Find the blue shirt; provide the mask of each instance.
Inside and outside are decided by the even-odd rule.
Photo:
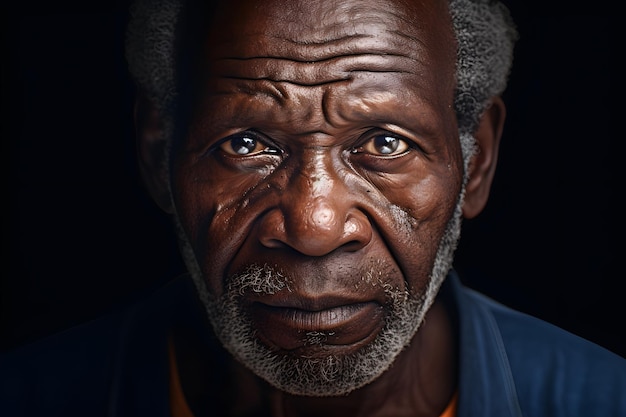
[[[207,325],[190,278],[181,277],[135,305],[0,356],[0,416],[80,417],[169,416],[169,373],[167,343],[168,330],[173,322],[184,322],[199,328]],[[443,290],[450,293],[458,311],[459,335],[459,382],[458,417],[626,417],[626,360],[601,347],[543,321],[510,309],[462,285],[453,271],[446,280]],[[218,349],[213,353],[218,357],[226,353]]]

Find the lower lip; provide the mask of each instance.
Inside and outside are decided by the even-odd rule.
[[[373,339],[382,328],[384,321],[383,308],[380,304],[373,302],[365,302],[336,307],[319,311],[302,310],[293,308],[274,307],[261,303],[254,303],[251,307],[251,317],[260,339],[274,349],[293,352],[304,349],[309,356],[312,351],[344,347],[357,348]]]

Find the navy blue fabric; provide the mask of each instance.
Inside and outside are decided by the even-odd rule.
[[[459,407],[458,417],[516,417],[520,416],[565,417],[592,417],[597,416],[626,417],[626,359],[603,348],[544,321],[510,309],[479,293],[462,286],[453,272],[447,280],[457,302],[461,332],[460,337],[460,368]]]
[[[174,317],[192,323],[202,314],[191,280],[183,276],[131,308],[101,318],[0,356],[0,415],[9,417],[67,417],[80,416],[125,417],[135,416],[165,417],[169,415],[168,388],[167,333]],[[462,285],[453,271],[443,285],[455,301],[458,312],[460,365],[458,417],[595,417],[626,417],[626,359],[550,324],[510,309]]]

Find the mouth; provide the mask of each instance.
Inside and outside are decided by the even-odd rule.
[[[356,350],[372,341],[384,326],[384,307],[377,301],[353,302],[343,302],[328,299],[303,308],[302,302],[292,304],[286,303],[268,303],[256,301],[250,305],[250,316],[260,340],[274,350],[286,352],[300,356],[310,357],[327,354],[331,351],[351,351]]]

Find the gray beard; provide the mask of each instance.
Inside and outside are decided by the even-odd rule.
[[[272,267],[266,266],[250,266],[245,273],[234,276],[228,287],[227,293],[217,301],[207,300],[206,305],[210,320],[217,336],[225,348],[236,358],[257,375],[282,391],[297,395],[320,396],[331,396],[345,394],[370,382],[385,371],[417,330],[418,318],[426,307],[426,302],[411,299],[405,292],[386,290],[389,310],[384,327],[373,341],[353,354],[345,355],[328,354],[328,356],[311,358],[295,356],[275,352],[259,341],[249,319],[242,310],[240,300],[242,292],[252,287],[256,293],[271,294],[280,291],[288,290],[288,284]],[[309,332],[302,341],[308,345],[323,345],[325,334],[321,332]]]
[[[255,329],[242,307],[241,298],[246,291],[269,294],[289,290],[289,279],[283,276],[276,270],[266,265],[252,265],[244,273],[230,277],[225,294],[217,299],[209,294],[202,274],[189,243],[177,219],[182,253],[214,331],[221,343],[240,363],[275,387],[289,394],[311,396],[338,396],[345,395],[372,382],[387,370],[398,356],[410,343],[424,319],[452,265],[453,257],[460,236],[462,219],[463,187],[453,214],[448,223],[439,245],[428,285],[422,295],[418,296],[392,289],[387,284],[388,312],[383,328],[371,343],[351,354],[341,355],[330,354],[325,357],[306,358],[277,353],[259,341],[255,334]],[[324,333],[313,332],[308,334],[305,343],[323,344]]]

